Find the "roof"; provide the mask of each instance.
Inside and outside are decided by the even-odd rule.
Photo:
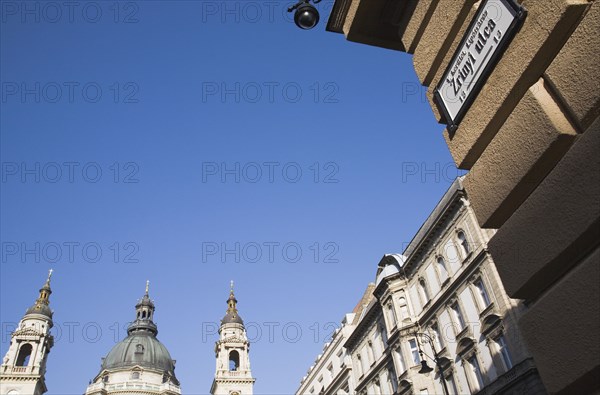
[[[161,371],[168,374],[175,379],[175,361],[171,358],[170,354],[164,345],[157,339],[153,333],[145,331],[137,331],[132,333],[126,338],[114,346],[104,359],[100,370],[131,368],[138,366]]]

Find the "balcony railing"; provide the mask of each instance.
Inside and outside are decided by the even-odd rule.
[[[13,373],[38,374],[39,370],[39,366],[18,366],[2,365],[0,369],[0,372],[8,374]]]

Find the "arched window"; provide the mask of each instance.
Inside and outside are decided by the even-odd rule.
[[[471,248],[469,243],[464,232],[462,230],[457,233],[457,237],[462,248],[464,255],[465,256],[466,256],[471,252]]]
[[[136,380],[140,379],[140,372],[136,371],[133,371],[131,375],[131,379]]]
[[[491,301],[488,293],[482,279],[480,278],[473,283],[477,291],[479,302],[481,304],[482,308],[484,308],[488,307],[491,303]]]
[[[448,272],[444,258],[442,256],[438,256],[436,260],[440,276],[440,279],[442,283],[447,279],[449,275]]]
[[[142,314],[142,319],[145,319],[147,316],[146,311],[143,311]]]
[[[28,366],[31,354],[32,354],[32,345],[28,343],[21,345],[18,355],[16,363],[16,366]]]
[[[398,301],[400,310],[400,319],[402,320],[409,319],[409,312],[405,297],[400,297]]]
[[[239,363],[240,359],[238,351],[234,350],[232,350],[229,354],[229,370],[232,371],[237,371],[239,368]]]

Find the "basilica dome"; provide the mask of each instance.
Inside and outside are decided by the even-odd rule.
[[[174,376],[175,365],[166,347],[155,337],[153,333],[144,331],[140,331],[132,333],[122,341],[115,345],[105,358],[102,364],[102,370],[109,369],[113,369],[128,368],[137,366],[159,370],[169,373]]]
[[[148,371],[145,380],[150,380],[145,383],[141,381],[139,385],[148,385],[155,380],[150,378],[155,375],[159,377],[158,381],[166,385],[172,383],[178,387],[179,383],[175,375],[175,363],[167,349],[157,338],[158,329],[153,320],[155,309],[154,302],[149,298],[147,282],[145,295],[135,305],[136,313],[135,320],[128,326],[126,338],[114,346],[103,360],[100,371],[94,380],[94,384],[103,382],[118,385],[131,385],[130,380],[140,380],[139,368],[143,371]]]

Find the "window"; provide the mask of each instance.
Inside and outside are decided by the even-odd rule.
[[[505,366],[506,370],[510,370],[513,366],[512,361],[504,335],[503,336],[502,334],[497,337],[494,340],[498,348],[498,350],[501,356]]]
[[[364,368],[362,364],[363,364],[361,355],[359,353],[357,356],[357,362],[356,367],[357,365],[358,376],[360,377],[362,376],[364,372]]]
[[[383,324],[380,324],[379,329],[379,331],[381,339],[381,345],[382,353],[385,348],[386,348],[388,340],[386,330]]]
[[[458,326],[460,332],[464,329],[466,325],[459,305],[458,302],[455,302],[450,305],[455,324]]]
[[[488,307],[491,303],[491,301],[488,294],[482,279],[480,278],[476,280],[474,284],[478,294],[480,302],[484,308]]]
[[[342,393],[345,394],[349,394],[350,392],[349,381],[346,381],[341,388]]]
[[[394,367],[390,366],[388,368],[388,376],[390,380],[391,388],[390,387],[391,391],[392,394],[397,392],[398,388],[398,381],[393,368]]]
[[[337,353],[338,363],[340,367],[343,367],[344,365],[344,348]]]
[[[409,312],[405,297],[403,297],[399,298],[400,315],[402,316],[399,318],[403,320],[411,318],[409,316]]]
[[[398,372],[399,375],[405,372],[406,368],[401,348],[396,348],[394,351],[396,357]]]
[[[433,333],[433,338],[435,347],[437,347],[437,351],[439,351],[444,348],[444,343],[443,339],[439,330],[439,327],[437,323],[433,323],[435,324],[432,324],[431,329]]]
[[[364,354],[362,355],[360,355],[360,359],[359,360],[361,361],[362,373],[366,373],[368,371],[369,367],[369,361],[368,356],[367,354],[366,358]],[[366,353],[368,354],[367,349],[366,351],[364,347],[361,353]]]
[[[479,363],[475,354],[473,354],[467,361],[467,375],[469,378],[470,385],[472,394],[476,392],[483,388],[484,384],[483,379],[481,372]]]
[[[104,375],[102,378],[102,382],[104,383],[108,383],[109,381],[109,377],[108,375]]]
[[[465,257],[470,254],[471,250],[470,244],[469,243],[464,232],[460,230],[457,234],[457,237],[461,246],[463,253]]]
[[[239,368],[239,363],[240,359],[239,358],[239,354],[236,350],[232,350],[229,354],[229,370],[232,371],[237,371]]]
[[[452,394],[459,394],[458,387],[457,389],[456,383],[454,377],[452,373],[451,373],[446,376],[446,381],[448,385],[450,388]]]
[[[449,276],[444,258],[442,256],[438,256],[436,262],[437,260],[437,264],[440,277],[441,283],[445,283],[444,282]]]
[[[410,339],[409,342],[412,358],[414,365],[417,365],[421,363],[418,346],[416,339]]]
[[[134,371],[136,372],[132,372],[131,377],[131,379],[136,380],[140,379],[140,372]]]
[[[20,347],[18,355],[16,362],[16,366],[28,366],[32,352],[32,345],[28,343],[25,343]]]
[[[393,328],[397,325],[397,321],[396,314],[393,307],[392,303],[391,302],[387,304],[388,315],[388,319],[390,323],[390,327]]]
[[[375,358],[373,349],[373,345],[371,340],[370,339],[367,343],[367,353],[369,362],[371,363],[375,361]]]
[[[379,358],[383,352],[385,347],[383,343],[383,339],[381,337],[380,327],[378,326],[377,330],[373,334],[373,339],[372,343],[374,352],[374,359],[375,361],[379,359]]]
[[[381,395],[381,388],[379,379],[377,378],[374,382],[374,394],[377,395]]]
[[[419,288],[422,299],[422,304],[424,305],[428,303],[430,299],[430,296],[428,291],[426,282],[424,278],[420,278],[419,281]]]

